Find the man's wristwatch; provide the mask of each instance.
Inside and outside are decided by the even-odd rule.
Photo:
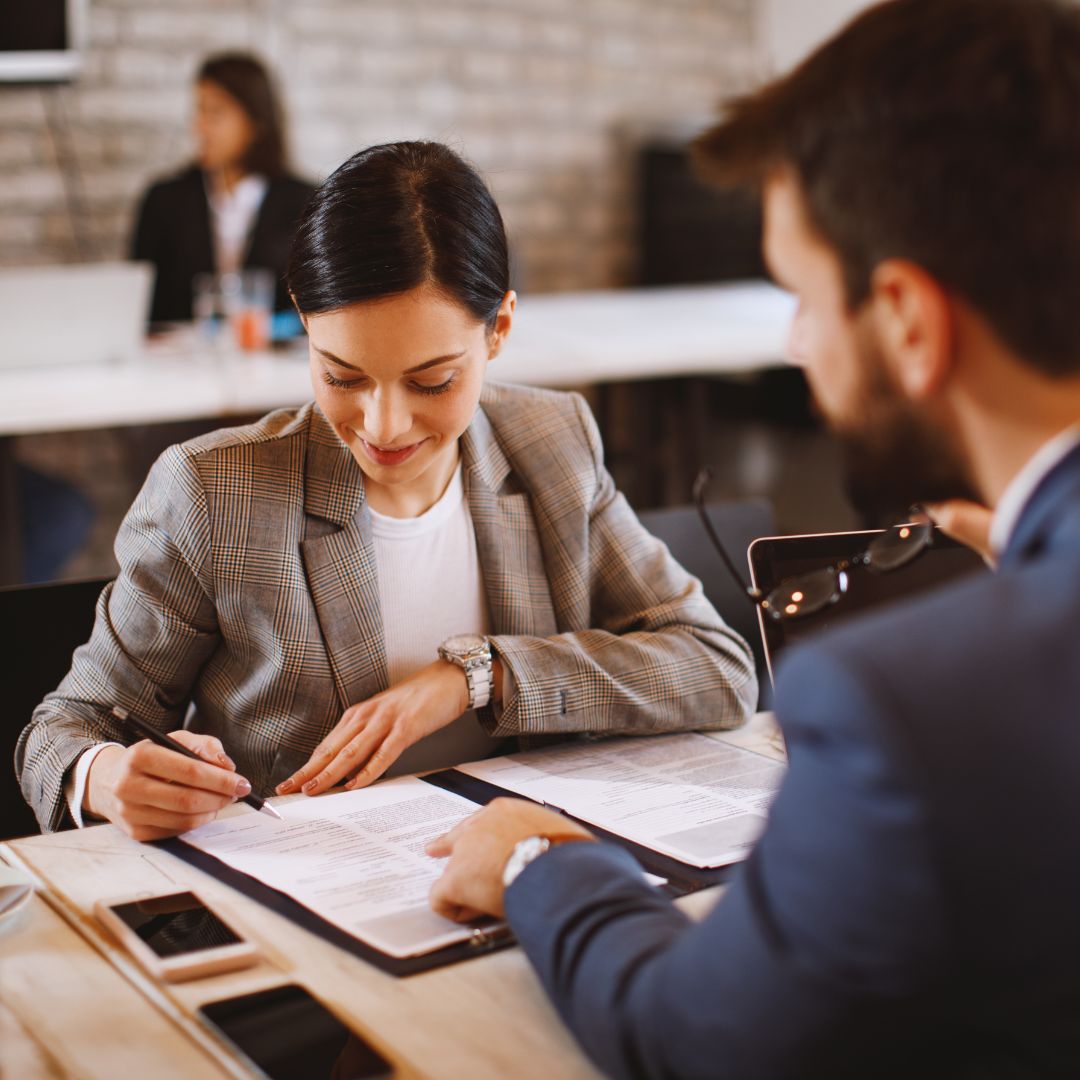
[[[508,888],[526,867],[530,863],[549,850],[552,845],[552,840],[545,836],[535,835],[526,838],[518,842],[513,849],[504,867],[502,878],[504,888]]]
[[[491,699],[493,687],[492,655],[490,646],[486,638],[479,635],[458,635],[446,639],[438,648],[440,658],[463,669],[467,680],[469,696],[469,708],[478,709],[488,704]]]
[[[533,835],[518,842],[513,849],[504,867],[502,877],[504,888],[508,887],[530,863],[554,846],[568,843],[590,841],[596,839],[587,832],[558,835]]]

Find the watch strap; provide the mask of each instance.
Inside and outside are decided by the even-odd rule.
[[[471,709],[478,709],[487,705],[491,701],[493,686],[493,668],[490,650],[488,650],[486,661],[482,660],[472,663],[465,663],[464,668],[469,690],[469,704]]]

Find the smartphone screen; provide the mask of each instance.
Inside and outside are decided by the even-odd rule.
[[[109,908],[161,959],[238,943],[242,940],[235,932],[189,891],[116,905]]]
[[[319,1002],[298,985],[288,985],[256,993],[206,1004],[198,1012],[240,1050],[268,1080],[319,1080],[324,1077],[336,1080],[365,1080],[392,1075],[391,1066],[372,1047],[346,1027]]]

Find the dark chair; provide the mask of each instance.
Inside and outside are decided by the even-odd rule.
[[[759,707],[764,709],[771,700],[771,689],[756,611],[733,580],[714,549],[694,507],[674,507],[647,511],[637,515],[648,531],[666,543],[674,558],[690,573],[701,581],[705,594],[727,623],[743,637],[752,648],[760,686]],[[759,537],[775,535],[776,525],[770,503],[764,499],[746,499],[712,503],[709,507],[710,518],[730,557],[744,573],[745,582],[749,583],[750,573],[746,553],[751,542]]]
[[[3,648],[5,705],[1,748],[4,764],[0,773],[0,840],[39,832],[36,819],[24,800],[15,777],[12,763],[16,742],[34,709],[48,693],[56,688],[71,666],[72,652],[89,638],[94,619],[96,601],[109,578],[0,588],[0,624],[3,628]]]

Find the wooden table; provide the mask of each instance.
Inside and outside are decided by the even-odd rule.
[[[333,1008],[396,1065],[398,1077],[592,1079],[598,1076],[550,1006],[522,951],[512,948],[423,974],[396,980],[155,847],[134,843],[110,825],[17,840],[0,848],[4,859],[37,875],[43,887],[12,925],[0,926],[0,1073],[10,1076],[102,1078],[153,1076],[157,1080],[247,1075],[232,1056],[194,1020],[194,1010],[202,1003],[291,981],[301,983]],[[173,986],[151,981],[99,932],[90,912],[96,899],[140,892],[159,892],[195,886],[231,921],[260,944],[267,959],[256,968]],[[713,736],[783,759],[770,717],[763,713],[739,732]],[[720,895],[715,889],[679,900],[694,916],[706,912]]]

